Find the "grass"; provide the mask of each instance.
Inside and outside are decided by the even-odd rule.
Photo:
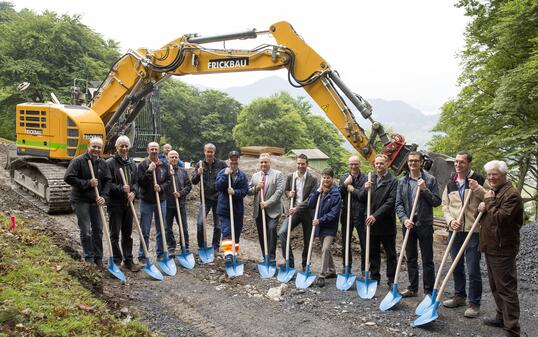
[[[13,230],[8,229],[9,219],[1,212],[0,217],[0,336],[148,336],[153,336],[144,324],[134,321],[124,323],[108,311],[104,303],[81,285],[75,277],[71,276],[74,265],[86,275],[93,273],[100,277],[101,273],[84,266],[82,262],[74,261],[59,248],[52,243],[50,238],[31,229],[28,223],[19,219],[17,229]]]

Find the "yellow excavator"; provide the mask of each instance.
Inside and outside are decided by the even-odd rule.
[[[166,79],[173,75],[207,74],[231,72],[287,69],[290,85],[304,89],[322,109],[331,121],[360,154],[373,164],[376,154],[374,143],[378,137],[383,145],[383,153],[388,156],[391,167],[398,172],[403,169],[407,152],[415,149],[417,145],[406,145],[403,137],[397,134],[387,135],[382,125],[372,119],[372,108],[368,102],[350,90],[327,62],[300,37],[288,22],[279,22],[272,25],[265,31],[252,30],[239,33],[207,37],[202,37],[192,34],[182,36],[157,50],[141,49],[128,51],[113,64],[108,75],[97,90],[88,106],[60,104],[57,100],[51,103],[28,103],[18,104],[16,110],[16,154],[11,157],[8,163],[12,180],[26,192],[32,195],[47,212],[52,213],[70,210],[68,187],[63,180],[65,165],[69,160],[85,152],[89,138],[100,135],[105,141],[105,153],[112,153],[115,139],[120,135],[127,134],[133,137],[133,122],[145,104],[149,95]],[[240,39],[253,39],[268,33],[276,40],[276,45],[264,44],[250,50],[216,49],[205,48],[203,44]],[[363,118],[371,122],[371,132],[369,138],[356,120],[344,97],[350,102]]]

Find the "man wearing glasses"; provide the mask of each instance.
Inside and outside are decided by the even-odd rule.
[[[433,208],[441,205],[441,198],[439,192],[436,178],[426,172],[422,169],[423,161],[423,155],[419,152],[411,151],[408,156],[407,162],[409,171],[398,183],[396,201],[396,213],[403,225],[403,235],[409,230],[411,230],[406,248],[407,264],[410,284],[406,290],[402,293],[402,297],[413,297],[417,296],[418,286],[418,245],[420,246],[423,274],[423,285],[425,294],[430,294],[433,288],[435,275],[433,259]],[[411,220],[411,213],[413,201],[416,193],[420,194],[419,199],[415,213],[415,217]]]

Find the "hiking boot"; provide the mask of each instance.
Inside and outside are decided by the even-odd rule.
[[[146,258],[144,257],[138,257],[138,265],[143,266],[145,266],[147,263]]]
[[[317,287],[322,288],[325,286],[325,278],[319,277],[316,281],[315,283]]]
[[[411,289],[407,289],[401,293],[401,296],[405,298],[414,297],[418,296],[416,291],[409,290]]]
[[[495,317],[496,318],[485,318],[482,320],[483,324],[488,326],[502,328],[504,327],[504,324],[502,319],[499,319]]]
[[[466,309],[464,313],[464,317],[470,318],[474,318],[478,317],[480,310],[480,306],[475,304],[469,304],[468,308]]]
[[[451,298],[447,300],[443,301],[443,306],[449,308],[456,308],[461,306],[465,306],[467,304],[465,298],[457,295],[456,295]]]
[[[140,271],[141,268],[131,260],[126,260],[124,263],[124,267],[130,271],[132,272],[136,272]]]

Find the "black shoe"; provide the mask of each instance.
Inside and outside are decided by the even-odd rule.
[[[494,327],[503,328],[504,326],[503,320],[496,318],[483,318],[483,324],[489,326]]]
[[[335,273],[331,273],[327,275],[326,278],[328,279],[337,278],[337,274]]]
[[[146,258],[144,257],[138,257],[138,264],[141,266],[145,266],[147,263]]]
[[[407,289],[401,293],[402,297],[406,298],[411,297],[415,297],[417,296],[417,292],[415,291],[409,290],[411,289]]]
[[[322,288],[325,286],[325,278],[321,277],[319,277],[316,281],[315,283],[317,287]]]
[[[124,263],[124,267],[130,271],[132,272],[136,272],[140,271],[141,267],[137,265],[131,260],[126,260]]]
[[[96,266],[101,269],[104,267],[103,262],[102,260],[96,259],[95,262]]]

